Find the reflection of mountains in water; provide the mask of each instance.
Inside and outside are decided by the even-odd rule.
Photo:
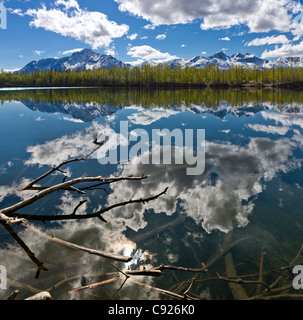
[[[97,118],[109,116],[126,107],[124,104],[114,105],[110,104],[88,103],[84,102],[76,103],[59,102],[51,103],[41,102],[37,103],[33,100],[29,101],[25,101],[21,100],[22,103],[31,110],[48,113],[58,113],[72,116],[74,118],[86,122],[91,122]],[[286,113],[303,113],[303,106],[292,106],[288,104],[280,105],[265,104],[261,103],[254,105],[244,105],[241,107],[234,107],[224,101],[220,105],[214,108],[210,108],[204,105],[192,105],[186,108],[186,110],[199,114],[210,114],[220,119],[224,118],[228,115],[232,115],[236,117],[248,116],[252,116],[262,111],[271,110]],[[175,105],[171,105],[168,109],[181,112],[185,109]],[[134,107],[142,107],[140,106],[131,106]]]
[[[65,102],[48,103],[42,102],[37,103],[34,101],[21,101],[25,106],[32,110],[47,113],[59,113],[72,116],[74,119],[78,119],[84,122],[91,122],[95,119],[102,117],[108,116],[113,114],[124,107],[123,105],[114,106],[110,104],[104,104],[102,105],[94,103],[80,103],[72,104]]]

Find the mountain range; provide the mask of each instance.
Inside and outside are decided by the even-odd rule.
[[[218,65],[219,68],[225,70],[229,69],[233,65],[242,66],[246,68],[252,68],[256,67],[260,69],[272,68],[273,66],[287,68],[296,66],[303,67],[303,58],[297,57],[280,58],[270,61],[259,58],[252,54],[245,54],[237,53],[231,56],[227,55],[222,51],[208,57],[202,56],[197,56],[191,59],[186,59],[180,58],[164,62],[173,68],[179,66],[184,67],[188,66],[194,68],[202,68],[208,65]],[[52,70],[58,71],[77,70],[90,70],[103,68],[108,69],[114,67],[123,68],[127,66],[131,68],[131,65],[123,62],[110,55],[101,54],[94,52],[90,49],[85,49],[79,52],[76,52],[69,56],[61,58],[49,58],[31,62],[18,71],[18,73],[34,72],[37,70],[41,71]],[[157,60],[156,61],[144,62],[154,65],[158,64]]]

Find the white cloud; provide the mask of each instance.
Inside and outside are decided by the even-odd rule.
[[[267,32],[271,30],[289,31],[291,23],[291,11],[295,5],[295,1],[291,0],[195,0],[180,0],[176,1],[172,0],[162,1],[164,0],[155,0],[151,2],[150,0],[115,0],[119,5],[119,10],[123,12],[128,12],[134,15],[142,18],[150,22],[149,28],[160,25],[183,24],[191,22],[197,19],[202,20],[201,29],[205,30],[209,29],[228,28],[232,26],[244,24],[249,27],[250,32]]]
[[[36,50],[36,51],[33,52],[37,55],[40,55],[45,53],[45,51]]]
[[[68,50],[61,52],[59,52],[59,54],[64,55],[69,55],[74,53],[79,52],[85,49],[83,48],[77,48],[69,50]]]
[[[45,5],[38,9],[30,9],[23,13],[30,16],[34,19],[30,22],[30,26],[38,28],[42,28],[48,31],[54,32],[63,36],[71,37],[90,45],[93,49],[97,49],[101,47],[108,48],[115,38],[119,38],[128,33],[129,26],[125,24],[118,25],[115,21],[110,21],[106,15],[100,12],[92,12],[80,9],[78,3],[74,0],[65,1],[61,0],[57,0],[54,5],[64,5],[64,11],[57,7],[47,9]]]
[[[160,34],[156,36],[156,39],[159,40],[163,40],[167,37],[166,36],[165,34]]]
[[[277,36],[271,36],[263,38],[257,38],[244,45],[248,46],[258,46],[276,44],[285,44],[290,42],[288,38],[284,35],[281,35]]]
[[[162,52],[147,45],[143,45],[141,46],[137,46],[129,48],[127,54],[134,58],[137,58],[141,60],[139,61],[150,61],[155,60],[159,63],[179,58],[177,56],[173,56],[168,53],[162,53]]]
[[[228,41],[232,40],[228,37],[223,37],[225,38],[221,38],[218,40],[223,41]]]
[[[155,25],[151,24],[147,24],[149,25],[145,25],[144,28],[145,29],[150,30],[154,30],[155,29]]]
[[[299,44],[295,45],[289,43],[285,44],[284,44],[280,47],[276,46],[274,50],[265,50],[262,55],[261,58],[265,59],[269,58],[280,57],[303,57],[303,42],[302,40]]]
[[[132,34],[128,36],[126,37],[131,40],[135,40],[138,36],[138,35],[139,34],[136,33]]]
[[[77,10],[81,10],[80,9],[79,5],[76,0],[56,0],[55,3],[55,5],[63,5],[67,10],[72,8],[76,8]]]

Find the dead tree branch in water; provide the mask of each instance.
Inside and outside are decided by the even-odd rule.
[[[104,185],[108,185],[125,181],[142,181],[149,177],[145,175],[138,177],[128,176],[130,177],[104,177],[100,176],[92,177],[87,177],[85,173],[82,177],[75,178],[67,181],[66,175],[61,183],[52,186],[46,187],[35,186],[36,184],[57,171],[64,173],[62,167],[75,162],[85,161],[106,142],[93,141],[97,146],[93,151],[81,158],[77,158],[64,161],[41,176],[35,179],[20,191],[30,190],[38,192],[32,196],[8,207],[0,209],[0,223],[21,247],[33,262],[37,265],[38,269],[35,277],[38,278],[41,271],[48,271],[44,264],[35,255],[13,229],[12,225],[20,225],[24,227],[28,230],[34,232],[48,240],[71,249],[84,252],[105,258],[126,263],[133,259],[130,257],[85,247],[50,235],[28,223],[28,221],[39,221],[44,222],[48,221],[75,220],[98,218],[104,222],[108,222],[101,215],[113,209],[133,204],[141,203],[143,204],[157,199],[166,193],[168,187],[162,192],[156,195],[151,196],[147,198],[133,199],[114,204],[92,213],[88,214],[77,214],[78,209],[88,200],[81,200],[71,214],[63,215],[39,215],[18,213],[17,211],[35,203],[39,200],[55,192],[62,190],[76,191],[81,194],[86,194],[83,190],[95,190],[96,186]],[[79,185],[85,185],[83,189],[78,188]],[[93,185],[88,186],[86,185],[93,183]]]

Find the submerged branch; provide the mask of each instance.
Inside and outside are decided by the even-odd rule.
[[[73,220],[80,220],[93,218],[97,217],[101,219],[102,221],[107,222],[102,216],[104,213],[116,208],[124,206],[131,204],[140,203],[146,203],[155,200],[163,195],[167,192],[168,188],[158,194],[147,198],[143,198],[132,200],[127,201],[115,204],[105,208],[89,214],[76,214],[77,209],[86,202],[85,200],[80,202],[71,214],[67,215],[37,215],[29,214],[13,213],[14,216],[20,219],[24,219],[32,221],[44,221],[42,222],[50,221]]]
[[[129,177],[107,178],[103,178],[102,176],[92,177],[84,177],[73,179],[69,181],[58,184],[48,188],[40,192],[29,198],[9,207],[5,208],[0,211],[2,214],[6,214],[12,213],[27,206],[52,193],[78,184],[84,183],[97,182],[97,181],[104,182],[108,182],[110,183],[123,181],[128,180],[135,181],[142,180],[148,178],[147,176],[143,175],[140,177]]]

